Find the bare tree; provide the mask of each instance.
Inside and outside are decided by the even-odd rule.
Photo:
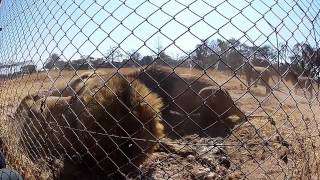
[[[128,58],[128,59],[136,62],[137,64],[141,59],[141,54],[136,50],[131,50],[131,52],[127,52]]]
[[[148,65],[152,63],[153,59],[153,57],[151,56],[144,56],[141,60],[141,65]]]
[[[123,55],[120,50],[119,47],[115,46],[114,47],[110,47],[108,51],[107,49],[107,53],[105,55],[105,59],[110,62],[113,63],[116,61],[118,62],[122,61]]]
[[[58,53],[54,53],[50,55],[45,63],[44,68],[49,69],[56,68],[56,65],[55,64],[59,61],[61,61],[60,55],[56,54]]]
[[[31,74],[35,72],[36,72],[36,65],[32,64],[28,65],[25,65],[21,67],[21,72],[25,74]]]

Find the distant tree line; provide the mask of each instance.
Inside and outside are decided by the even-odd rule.
[[[290,64],[287,64],[289,66],[293,67],[291,68],[300,74],[304,76],[312,77],[317,78],[319,79],[320,71],[320,48],[313,48],[310,44],[302,43],[298,43],[293,46],[292,50],[292,54],[290,57]]]
[[[258,46],[254,45],[251,46],[246,43],[242,43],[236,39],[232,38],[228,40],[223,40],[219,39],[210,41],[208,40],[196,45],[193,51],[186,52],[185,54],[175,58],[168,55],[159,45],[157,55],[151,56],[152,55],[143,56],[137,51],[133,50],[129,52],[123,52],[117,47],[113,47],[109,48],[104,56],[96,58],[88,55],[81,56],[77,59],[69,61],[62,59],[62,55],[55,53],[51,54],[46,61],[43,68],[46,69],[73,70],[99,68],[110,68],[133,67],[143,66],[153,64],[173,67],[178,65],[184,67],[189,67],[203,69],[213,69],[235,71],[241,68],[242,64],[249,62],[256,66],[260,66],[265,67],[272,66],[275,68],[279,68],[279,71],[283,72],[290,68],[297,72],[310,77],[319,77],[320,67],[320,49],[312,47],[310,44],[304,43],[298,43],[291,47],[286,44],[280,44],[279,48],[269,45]],[[22,74],[29,74],[37,71],[36,65],[32,64],[21,66],[21,71],[14,73]],[[1,65],[0,68],[12,66],[16,64],[10,65]]]
[[[250,46],[233,38],[232,39],[226,40],[217,39],[210,42],[206,41],[196,46],[194,50],[186,53],[186,55],[175,58],[169,55],[163,50],[159,49],[156,56],[142,56],[139,52],[135,51],[123,53],[116,47],[109,49],[107,54],[103,57],[98,58],[94,58],[90,56],[81,56],[79,59],[68,62],[61,59],[59,55],[54,53],[50,55],[45,64],[44,68],[49,69],[55,68],[60,69],[84,69],[100,67],[127,67],[148,65],[152,63],[157,64],[175,66],[175,65],[188,66],[192,65],[197,68],[217,68],[222,70],[225,69],[236,69],[245,61],[251,59],[253,64],[261,66],[266,66],[276,62],[279,51],[270,45],[256,46]]]
[[[58,54],[54,53],[50,55],[46,62],[44,66],[45,69],[74,70],[86,69],[97,68],[109,68],[132,67],[136,67],[141,66],[148,65],[153,63],[161,65],[171,65],[179,63],[164,52],[161,52],[158,57],[150,56],[143,56],[143,58],[139,52],[134,51],[130,53],[126,53],[126,57],[122,54],[121,54],[119,50],[113,50],[111,54],[108,54],[103,57],[96,58],[89,56],[81,56],[79,59],[68,61],[63,60]]]

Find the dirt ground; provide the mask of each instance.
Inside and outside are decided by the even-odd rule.
[[[282,80],[278,81],[279,77],[273,76],[271,85],[273,89],[272,93],[266,95],[264,87],[260,85],[256,87],[252,86],[248,90],[243,76],[236,73],[226,72],[190,70],[183,68],[178,68],[174,71],[179,74],[190,74],[207,78],[212,80],[228,90],[237,105],[248,117],[248,121],[241,124],[234,129],[229,137],[223,139],[219,138],[200,137],[196,135],[187,136],[174,140],[166,138],[160,140],[160,147],[155,153],[151,154],[149,158],[141,167],[141,172],[131,174],[132,179],[264,179],[316,179],[320,177],[319,161],[320,133],[318,122],[320,114],[318,94],[312,100],[306,91],[301,89],[295,94],[291,83]],[[50,89],[59,86],[80,74],[84,70],[76,72],[72,71],[54,71],[37,73],[14,78],[2,79],[0,85],[0,105],[1,121],[0,134],[5,144],[4,150],[10,166],[22,173],[26,179],[47,179],[52,177],[45,167],[33,163],[17,148],[16,123],[12,118],[12,114],[20,101],[26,94]],[[98,69],[97,74],[116,72],[116,69]],[[135,70],[125,67],[118,72],[127,73]]]

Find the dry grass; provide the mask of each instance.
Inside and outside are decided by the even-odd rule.
[[[232,96],[236,101],[237,105],[250,116],[249,121],[243,124],[236,129],[230,137],[225,140],[225,144],[233,145],[228,147],[228,152],[231,158],[232,164],[250,179],[258,179],[273,178],[277,179],[290,178],[298,178],[307,179],[319,178],[319,134],[318,121],[320,115],[319,102],[317,98],[310,102],[308,94],[305,97],[301,89],[298,96],[291,92],[292,87],[290,83],[280,82],[278,89],[268,96],[263,95],[265,91],[262,86],[252,87],[250,91],[247,91],[244,79],[235,77],[233,73],[219,72],[211,70],[206,72],[184,68],[178,68],[174,71],[180,74],[191,74],[197,76],[203,76],[214,81],[229,90]],[[60,86],[85,71],[82,70],[77,72],[71,71],[50,71],[49,73],[43,72],[16,78],[11,80],[1,81],[0,92],[1,119],[0,135],[6,145],[6,154],[10,165],[19,171],[27,179],[48,179],[50,174],[48,169],[32,162],[19,147],[18,141],[16,121],[10,118],[21,99],[28,94]],[[106,74],[115,73],[116,69],[100,69],[95,72],[101,74]],[[126,74],[136,70],[131,68],[123,68],[118,72]],[[274,82],[270,85],[275,86]],[[274,76],[273,79],[278,80]]]

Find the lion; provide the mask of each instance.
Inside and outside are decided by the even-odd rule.
[[[300,76],[295,71],[291,70],[289,70],[285,75],[285,80],[288,81],[289,81],[294,85],[295,93],[296,94],[298,93],[298,89],[307,89],[310,95],[310,98],[313,98],[313,82],[316,82],[318,84],[316,80],[312,78],[308,77]]]
[[[219,136],[224,137],[230,134],[230,130],[234,128],[236,124],[246,121],[246,116],[236,105],[227,90],[203,77],[199,78],[192,75],[183,75],[177,74],[170,69],[160,66],[153,66],[138,72],[128,75],[145,84],[151,91],[156,93],[163,99],[164,107],[162,110],[162,116],[166,134],[170,137],[175,138],[192,134],[215,137]],[[238,116],[237,120],[231,122],[228,118],[231,116]]]
[[[41,97],[37,94],[29,95],[22,100],[15,114],[18,121],[23,122],[21,128],[21,143],[33,160],[50,158],[59,159],[64,156],[65,162],[74,161],[73,165],[80,169],[85,166],[89,173],[91,173],[93,178],[111,177],[123,178],[131,172],[135,171],[154,150],[157,146],[157,140],[164,136],[163,127],[160,117],[160,110],[163,104],[161,99],[156,93],[150,93],[150,91],[145,85],[138,81],[130,83],[126,79],[119,75],[108,79],[108,80],[95,77],[88,78],[85,84],[77,94],[73,96],[60,97],[50,93],[46,96]],[[65,176],[67,173],[59,173]]]
[[[253,66],[252,64],[249,63],[245,64],[243,68],[248,87],[252,86],[251,82],[254,81],[254,86],[257,87],[257,84],[258,82],[265,87],[265,93],[268,94],[270,93],[272,89],[271,88],[269,82],[271,78],[272,80],[272,74],[270,70],[268,68],[262,67]]]

